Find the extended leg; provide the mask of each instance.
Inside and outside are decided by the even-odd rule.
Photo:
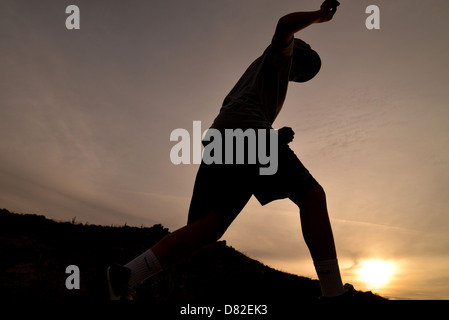
[[[151,249],[158,258],[162,266],[165,267],[177,262],[190,255],[203,247],[220,239],[226,229],[222,224],[221,220],[216,212],[212,212],[204,217],[192,223],[187,225],[168,235],[155,245]]]
[[[157,244],[134,259],[124,266],[131,270],[131,275],[129,281],[129,285],[133,287],[155,274],[159,272],[164,268],[178,262],[203,247],[218,240],[222,236],[226,229],[221,221],[218,214],[214,212],[211,212],[202,218],[179,229],[163,238]]]

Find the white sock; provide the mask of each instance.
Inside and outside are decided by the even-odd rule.
[[[129,286],[133,287],[141,283],[145,280],[154,275],[162,271],[162,268],[157,258],[151,250],[151,248],[125,265],[127,267],[131,270],[131,274],[129,282]]]
[[[320,283],[322,295],[326,297],[333,297],[341,295],[345,292],[341,278],[339,267],[337,258],[332,260],[320,261],[314,262],[315,267]]]

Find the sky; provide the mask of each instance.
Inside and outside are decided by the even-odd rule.
[[[218,113],[224,98],[248,66],[269,45],[278,19],[289,12],[317,10],[322,1],[256,0],[168,0],[164,1],[122,0],[2,0],[0,4],[0,207],[16,212],[41,214],[59,221],[73,220],[89,224],[148,226],[161,224],[173,231],[185,224],[198,164],[174,165],[170,160],[170,150],[177,143],[170,140],[170,133],[179,127],[192,132],[193,121],[200,121],[205,131]],[[290,84],[284,107],[274,124],[275,128],[291,126],[296,134],[291,147],[309,170],[325,189],[343,280],[354,284],[356,289],[373,291],[393,299],[449,299],[449,107],[449,71],[448,2],[444,0],[419,1],[415,0],[343,0],[332,22],[314,25],[296,34],[320,54],[323,64],[319,76],[306,84]],[[230,245],[249,256],[277,269],[295,274],[316,278],[313,264],[301,234],[298,208],[286,199],[261,207],[253,197],[223,238]],[[381,261],[391,266],[390,279],[377,288],[370,287],[361,275],[364,265],[371,260]],[[67,30],[65,8],[76,4],[80,10],[80,29]],[[368,5],[378,5],[380,12],[380,29],[369,30],[365,24]]]

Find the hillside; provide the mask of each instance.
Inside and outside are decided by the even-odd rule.
[[[159,224],[150,228],[103,226],[82,224],[74,222],[57,222],[38,215],[12,213],[4,209],[0,211],[0,281],[2,288],[0,295],[1,300],[31,299],[36,300],[106,300],[105,273],[107,266],[113,262],[127,262],[167,234],[168,230]],[[316,301],[320,294],[318,281],[278,271],[250,258],[230,247],[221,241],[200,251],[190,258],[164,272],[142,285],[135,300],[158,302],[195,302],[204,301],[229,303],[234,302],[264,301],[266,303],[281,301],[309,302]],[[68,275],[65,271],[68,265],[77,265],[80,271],[80,290],[68,290],[64,284]],[[356,292],[357,300],[377,300],[381,298],[369,292]]]

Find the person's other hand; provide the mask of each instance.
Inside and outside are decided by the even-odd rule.
[[[279,139],[280,141],[288,144],[289,143],[293,141],[295,132],[289,127],[284,127],[278,130]]]

